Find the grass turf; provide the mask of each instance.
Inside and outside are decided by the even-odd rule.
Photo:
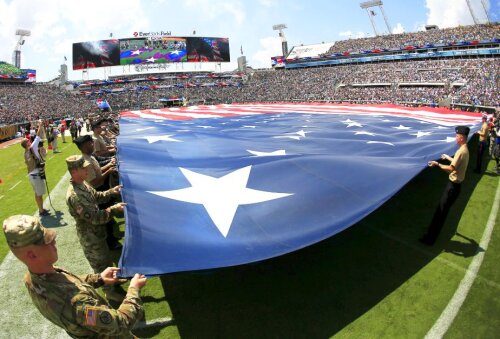
[[[252,338],[301,337],[316,338],[389,337],[421,338],[427,333],[448,303],[476,252],[492,206],[493,199],[499,180],[491,171],[494,162],[489,163],[490,170],[480,177],[472,172],[476,148],[475,140],[470,144],[471,160],[467,177],[460,196],[452,210],[437,245],[430,248],[419,244],[416,240],[425,231],[446,181],[446,175],[438,170],[426,169],[383,206],[356,225],[329,239],[290,254],[253,264],[207,271],[175,273],[151,279],[143,292],[147,320],[174,316],[174,322],[168,326],[147,328],[136,332],[141,337],[182,338]],[[447,334],[451,338],[469,337],[492,338],[500,331],[500,321],[494,315],[500,312],[500,272],[497,267],[500,256],[500,231],[496,229],[477,278],[466,301]],[[36,209],[31,188],[27,179],[20,145],[0,150],[0,178],[4,179],[0,187],[0,220],[15,213],[32,214]],[[75,145],[59,143],[63,152],[48,160],[47,173],[50,189],[57,183],[66,170],[64,157],[78,153]],[[0,236],[0,259],[6,255],[7,249],[4,238]],[[21,180],[13,190],[8,189]]]

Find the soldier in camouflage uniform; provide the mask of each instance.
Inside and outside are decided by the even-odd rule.
[[[99,295],[95,288],[104,285],[117,284],[119,280],[116,275],[119,269],[114,267],[109,267],[99,274],[77,276],[53,265],[58,259],[56,244],[56,231],[44,228],[39,219],[35,217],[23,215],[16,215],[6,219],[3,224],[3,230],[8,244],[14,255],[27,266],[28,270],[24,277],[24,281],[33,302],[42,315],[56,325],[62,328],[73,338],[134,338],[130,330],[143,315],[143,307],[139,292],[146,282],[146,277],[136,274],[132,279],[125,298],[117,310],[113,309],[104,298]]]
[[[76,224],[77,234],[86,257],[95,273],[100,272],[107,267],[113,265],[108,247],[106,241],[106,223],[111,220],[113,216],[123,212],[124,203],[119,203],[105,209],[99,209],[98,205],[106,202],[115,196],[119,196],[121,187],[117,186],[104,192],[99,192],[92,188],[85,180],[87,176],[87,167],[91,164],[80,155],[74,155],[66,159],[68,169],[71,175],[71,182],[68,188],[66,199],[70,214],[75,218]],[[108,298],[117,301],[121,301],[122,296],[118,295],[112,285],[103,288]]]

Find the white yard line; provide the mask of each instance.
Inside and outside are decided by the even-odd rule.
[[[9,190],[10,191],[20,184],[21,182],[22,181],[18,181],[17,183],[12,186]]]
[[[467,296],[480,268],[489,244],[496,220],[500,202],[500,180],[499,180],[492,208],[484,231],[479,246],[484,250],[479,252],[478,252],[470,264],[468,269],[464,277],[460,283],[452,298],[438,319],[425,337],[430,339],[443,337],[453,322]]]

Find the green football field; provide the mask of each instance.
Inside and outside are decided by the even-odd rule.
[[[417,240],[424,232],[447,180],[444,173],[436,169],[426,169],[379,209],[357,224],[343,232],[317,244],[283,256],[257,263],[207,271],[176,273],[150,279],[142,294],[145,306],[146,320],[140,323],[134,332],[140,337],[175,338],[421,338],[498,338],[500,331],[500,233],[498,226],[498,207],[500,199],[499,177],[494,171],[494,161],[489,161],[487,170],[482,176],[471,172],[475,161],[477,137],[470,142],[471,161],[459,200],[454,204],[438,243],[433,247],[422,246]],[[23,266],[9,253],[4,237],[0,235],[0,282],[3,297],[0,301],[1,338],[50,338],[67,336],[41,316],[31,303],[22,282]],[[49,154],[46,169],[53,206],[57,212],[43,219],[45,225],[56,228],[58,233],[59,265],[79,274],[91,273],[76,237],[73,218],[68,214],[64,199],[69,180],[64,159],[71,154],[79,154],[75,145],[58,140],[62,154]],[[22,147],[18,144],[0,150],[0,221],[13,214],[34,214],[36,210],[33,193],[26,176]]]

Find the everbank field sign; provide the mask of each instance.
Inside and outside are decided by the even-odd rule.
[[[171,31],[163,31],[163,30],[159,32],[133,32],[133,36],[136,37],[143,37],[162,36],[171,36]]]

